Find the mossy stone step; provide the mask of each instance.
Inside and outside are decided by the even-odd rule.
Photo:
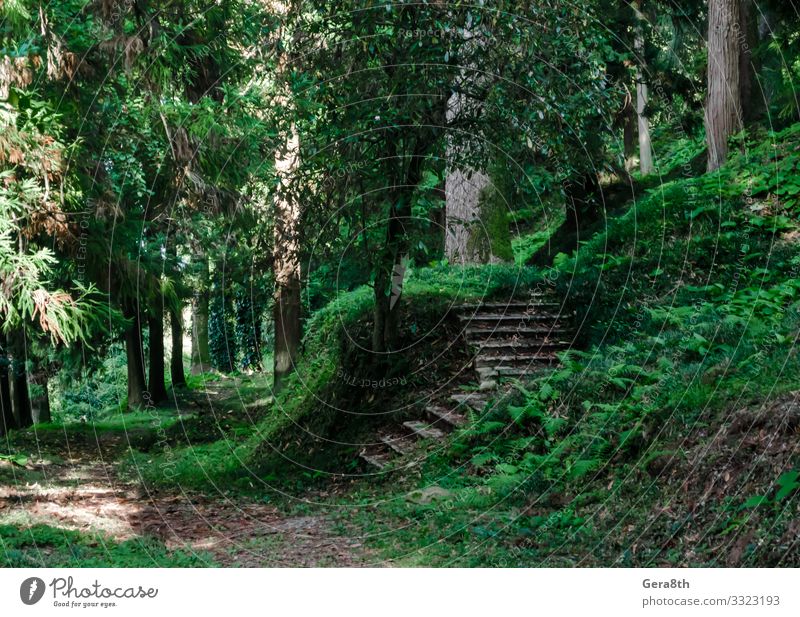
[[[425,439],[442,439],[446,434],[441,430],[431,425],[421,421],[413,421],[409,421],[403,422],[403,426],[410,430],[417,437]]]
[[[434,405],[431,405],[424,408],[429,417],[436,422],[441,422],[453,428],[464,426],[468,421],[466,416],[456,411]]]

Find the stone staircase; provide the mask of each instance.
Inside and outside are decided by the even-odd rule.
[[[449,432],[469,422],[469,413],[482,414],[490,403],[502,396],[506,379],[530,377],[541,368],[558,362],[557,352],[571,348],[573,337],[570,322],[572,316],[561,311],[561,305],[547,294],[533,293],[528,301],[494,302],[459,306],[454,310],[461,324],[461,332],[471,361],[472,383],[455,385],[448,391],[431,396],[421,396],[426,402],[415,409],[413,419],[384,428],[378,435],[377,442],[366,447],[359,454],[366,467],[374,470],[413,466],[426,454],[425,446],[435,447]]]

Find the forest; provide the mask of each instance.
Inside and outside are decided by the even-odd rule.
[[[402,0],[389,2],[325,0],[0,0],[0,564],[7,567],[522,566],[800,566],[800,99],[800,5],[794,0]]]

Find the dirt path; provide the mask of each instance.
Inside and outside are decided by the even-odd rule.
[[[178,490],[151,492],[136,481],[120,477],[116,471],[118,460],[126,454],[131,434],[97,433],[77,438],[73,435],[66,441],[35,443],[42,451],[42,459],[20,467],[0,459],[0,523],[24,527],[39,524],[104,536],[117,541],[150,537],[162,541],[168,549],[195,553],[210,565],[258,567],[283,566],[355,566],[368,563],[368,556],[354,534],[341,534],[341,523],[324,512],[295,516],[287,515],[274,506],[237,497],[190,495]],[[218,393],[217,403],[224,405],[228,396],[235,394],[236,388],[230,386]]]
[[[259,567],[280,566],[356,566],[366,562],[366,556],[358,542],[333,532],[334,521],[324,515],[286,516],[273,506],[246,501],[171,493],[149,494],[140,487],[117,477],[111,465],[93,458],[76,458],[57,465],[28,465],[26,470],[40,476],[34,483],[21,477],[18,483],[0,486],[0,522],[21,525],[41,524],[88,533],[99,533],[119,542],[139,537],[152,537],[163,541],[168,549],[210,554],[213,561],[210,565]]]

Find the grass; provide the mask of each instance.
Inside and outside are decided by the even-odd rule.
[[[110,567],[133,568],[166,567],[197,567],[214,565],[209,555],[167,550],[163,544],[151,539],[134,539],[122,542],[114,542],[100,535],[89,534],[43,525],[38,525],[21,529],[10,525],[0,525],[0,566],[16,568],[45,567]]]

